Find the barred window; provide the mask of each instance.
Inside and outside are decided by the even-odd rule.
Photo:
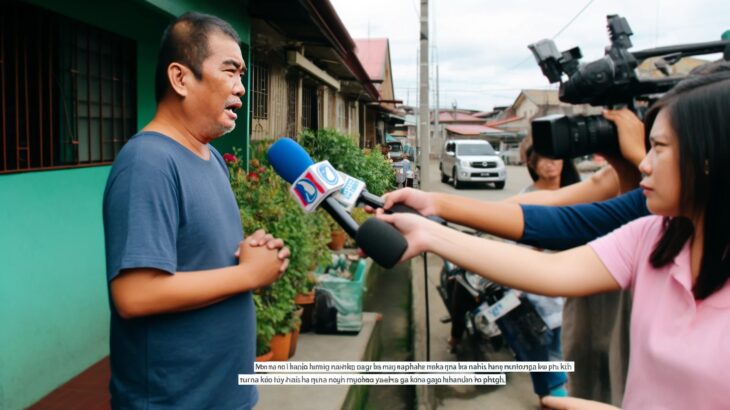
[[[0,4],[0,126],[2,134],[0,142],[0,173],[5,173],[106,164],[111,163],[122,146],[136,130],[136,47],[133,41],[27,4],[12,2]]]
[[[316,112],[316,106],[317,102],[316,95],[316,89],[310,86],[305,85],[302,90],[302,129],[314,129],[316,122],[313,118]]]
[[[252,113],[252,118],[257,119],[268,119],[269,81],[269,66],[259,59],[258,55],[252,55],[251,62],[251,93],[252,103],[251,107]]]
[[[341,131],[346,131],[346,106],[345,101],[341,98],[337,98],[336,105],[336,128]]]

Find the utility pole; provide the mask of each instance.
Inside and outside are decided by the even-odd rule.
[[[428,9],[428,0],[421,0],[420,21],[420,43],[419,86],[420,90],[419,95],[419,112],[418,143],[420,150],[418,158],[420,167],[421,189],[426,189],[427,182],[430,175],[430,139],[429,78],[429,32]]]
[[[435,93],[435,118],[434,129],[435,127],[434,135],[437,149],[439,149],[443,143],[441,139],[442,135],[440,128],[439,119],[440,114],[439,99],[439,66],[437,61],[435,68],[436,74]]]

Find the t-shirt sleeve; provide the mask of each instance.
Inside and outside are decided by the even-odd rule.
[[[593,241],[588,244],[594,251],[620,286],[624,289],[632,287],[639,264],[647,242],[647,227],[654,222],[656,217],[645,217],[623,226],[607,235]]]
[[[142,268],[156,268],[174,274],[177,269],[177,252],[176,241],[180,217],[178,195],[174,178],[155,164],[143,161],[138,161],[113,174],[104,199],[104,217],[107,248],[107,279],[111,282],[123,269]]]
[[[538,247],[555,250],[567,249],[583,245],[589,241],[606,234],[623,225],[635,219],[649,215],[641,189],[637,189],[615,198],[602,202],[559,207],[532,205],[521,205],[524,221],[524,229],[523,236],[518,242]]]

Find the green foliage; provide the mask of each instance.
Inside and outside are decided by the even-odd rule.
[[[330,128],[316,131],[306,130],[300,135],[299,142],[315,161],[327,160],[337,169],[347,174],[364,181],[369,191],[376,195],[381,195],[395,187],[395,175],[394,170],[390,164],[380,152],[379,148],[375,150],[361,150],[350,137]]]
[[[248,235],[261,228],[275,237],[282,239],[291,252],[289,267],[283,277],[267,288],[259,290],[255,296],[257,312],[257,350],[266,347],[274,334],[287,333],[293,326],[292,313],[294,306],[294,298],[297,293],[305,293],[311,290],[313,284],[309,273],[318,265],[330,261],[330,254],[327,247],[330,237],[330,231],[324,214],[320,211],[306,215],[293,199],[288,191],[289,185],[278,176],[267,162],[265,152],[272,141],[253,141],[251,149],[252,158],[248,173],[238,158],[239,150],[234,150],[235,155],[227,154],[223,156],[229,167],[231,185],[240,210],[244,232]]]

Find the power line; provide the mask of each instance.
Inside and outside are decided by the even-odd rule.
[[[589,0],[588,2],[574,17],[562,28],[552,37],[553,40],[560,35],[564,31],[582,14],[595,0]]]
[[[589,0],[587,4],[566,24],[554,35],[550,38],[553,40],[561,34],[581,15],[595,0]],[[517,68],[532,58],[532,56],[527,56],[525,59],[507,69],[503,74],[503,75]]]

